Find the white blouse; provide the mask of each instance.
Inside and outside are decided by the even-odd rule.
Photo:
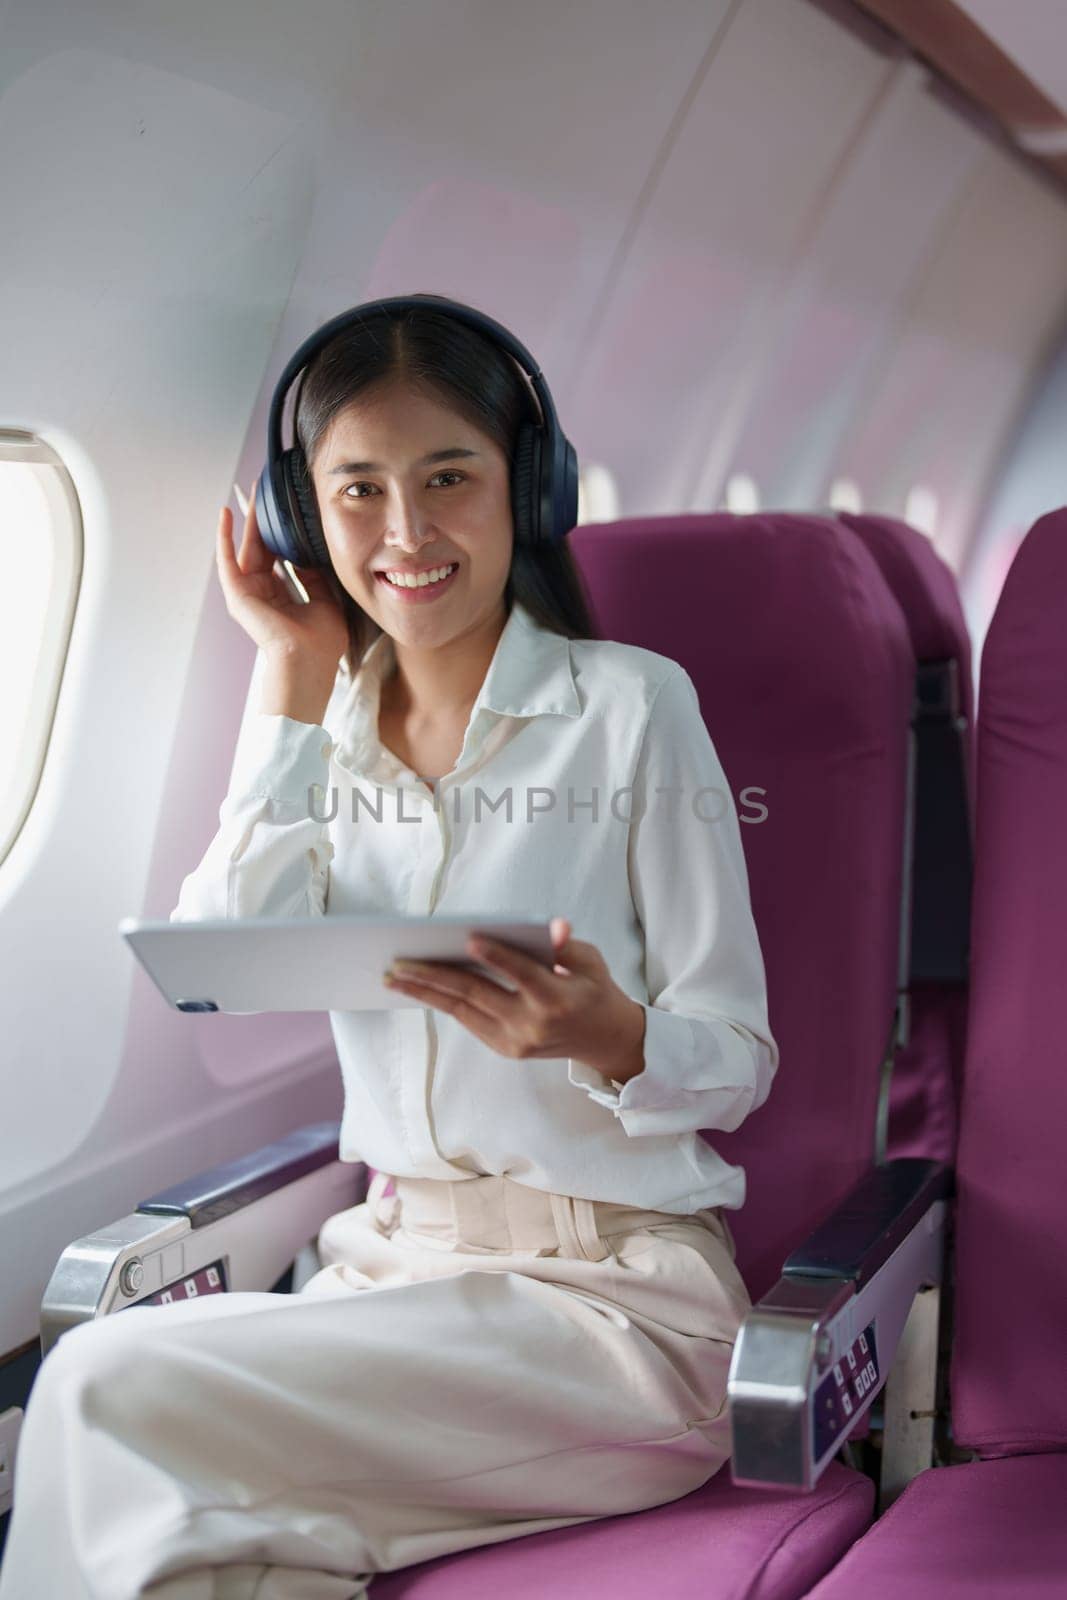
[[[339,1155],[397,1175],[458,1180],[491,1172],[541,1190],[683,1214],[715,1206],[739,1210],[745,1199],[745,1169],[725,1162],[696,1130],[734,1130],[769,1094],[780,1056],[769,1028],[764,966],[752,912],[736,807],[686,670],[663,654],[615,641],[567,639],[540,624],[515,601],[470,716],[456,767],[431,787],[378,740],[379,690],[395,661],[391,636],[375,638],[353,680],[343,663],[321,726],[254,712],[242,732],[218,831],[197,869],[184,879],[171,921],[217,917],[465,914],[570,919],[573,937],[597,945],[616,984],[646,1009],[643,1070],[621,1087],[577,1060],[505,1058],[444,1012],[423,1006],[330,1014],[346,1093]]]

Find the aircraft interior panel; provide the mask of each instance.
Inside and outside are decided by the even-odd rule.
[[[1059,981],[1067,939],[1061,817],[1067,793],[1067,18],[1053,0],[660,0],[310,0],[298,11],[267,0],[10,0],[0,17],[0,542],[7,582],[0,596],[0,950],[6,990],[0,1126],[0,1600],[457,1600],[464,1596],[794,1600],[1067,1596],[1067,1415],[1056,1378],[1067,1333]]]

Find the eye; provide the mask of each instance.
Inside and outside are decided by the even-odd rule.
[[[342,492],[342,497],[354,499],[369,497],[362,494],[350,495],[348,490],[365,488],[374,490],[375,494],[379,492],[373,484],[362,480],[346,486]],[[466,475],[454,469],[443,469],[432,476],[435,478],[448,477],[460,482],[464,482]]]

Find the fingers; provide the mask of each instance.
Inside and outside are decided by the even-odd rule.
[[[503,973],[519,986],[520,990],[527,990],[536,998],[548,998],[550,991],[550,972],[540,961],[517,949],[500,941],[477,937],[468,941],[468,952],[489,968]]]
[[[242,572],[247,573],[266,571],[272,568],[274,559],[263,543],[259,533],[255,510],[257,479],[253,483],[248,499],[248,507],[245,519],[239,562]]]
[[[224,505],[220,510],[217,528],[216,553],[219,565],[225,577],[233,582],[249,570],[244,555],[247,543],[247,522],[245,536],[242,540],[240,553],[235,554],[233,534],[233,515],[230,509]]]
[[[220,510],[217,527],[216,550],[216,558],[221,572],[227,577],[232,577],[236,565],[232,543],[232,528],[233,518],[229,508],[224,506]]]
[[[248,501],[240,547],[235,553],[233,534],[234,515],[228,506],[221,507],[217,526],[216,555],[220,566],[230,578],[269,570],[273,564],[273,556],[266,548],[259,533],[255,512],[255,485]]]
[[[238,564],[243,572],[248,571],[247,558],[249,549],[251,525],[254,514],[254,497],[250,497],[245,517],[242,533],[240,548],[237,556]]]
[[[495,981],[443,962],[418,962],[395,958],[392,965],[383,975],[383,983],[388,987],[408,994],[422,1003],[453,1011],[458,1004],[468,1007],[472,1016],[481,1014],[503,1024],[516,1014],[522,1003],[521,997]]]

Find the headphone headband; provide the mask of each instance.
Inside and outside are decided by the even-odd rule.
[[[476,309],[434,294],[391,297],[363,303],[330,319],[304,341],[286,365],[276,385],[268,414],[267,462],[256,486],[256,521],[265,544],[273,553],[297,566],[331,566],[308,468],[298,441],[286,450],[282,443],[282,418],[287,394],[296,376],[335,335],[371,316],[384,312],[418,309],[439,310],[487,337],[516,361],[530,379],[541,411],[541,424],[520,423],[511,478],[511,499],[516,543],[534,547],[561,542],[577,521],[577,462],[573,447],[562,433],[550,390],[530,352],[507,328]]]

